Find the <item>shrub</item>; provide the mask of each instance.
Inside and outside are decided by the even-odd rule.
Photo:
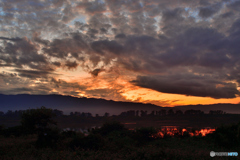
[[[153,135],[157,134],[157,130],[155,128],[151,127],[147,128],[142,128],[136,129],[136,131],[133,135],[133,137],[136,141],[137,139],[138,144],[145,144],[145,143],[153,140],[153,138],[154,140]]]
[[[61,139],[60,132],[60,130],[56,128],[50,128],[52,129],[47,129],[43,132],[41,132],[38,134],[38,138],[35,144],[36,144],[36,147],[41,148],[45,147],[49,147],[53,148],[57,147],[58,143]]]
[[[99,134],[103,136],[105,136],[114,131],[124,131],[128,130],[124,127],[124,125],[119,122],[114,121],[112,122],[108,122],[104,124],[103,125],[101,128],[93,130],[92,133],[95,134]]]
[[[91,134],[85,137],[80,136],[76,136],[70,143],[70,145],[69,143],[70,148],[74,150],[78,148],[78,149],[93,150],[100,150],[98,149],[103,148],[104,144],[104,140],[102,136],[98,134]]]
[[[212,137],[216,145],[222,147],[231,148],[235,147],[240,146],[240,139],[239,135],[240,129],[240,124],[233,124],[235,125],[226,126],[222,126],[216,129],[215,133],[212,134],[207,137]]]
[[[78,134],[74,131],[64,131],[61,133],[62,137],[63,138],[67,138],[74,137]]]
[[[27,134],[25,132],[25,131],[22,126],[13,126],[15,127],[11,127],[4,129],[2,129],[0,133],[2,133],[0,134],[6,137],[8,137],[12,135],[13,136],[19,137],[19,136]]]
[[[110,133],[107,137],[106,148],[107,146],[108,150],[114,151],[118,151],[120,149],[133,146],[135,144],[135,140],[131,138],[131,131],[114,131]]]
[[[45,132],[43,131],[52,125],[56,125],[56,122],[52,119],[55,115],[53,114],[52,109],[44,108],[46,107],[43,107],[35,109],[30,109],[23,112],[21,119],[21,123],[25,130],[32,134],[33,133],[40,132]],[[39,133],[41,134],[43,133]]]

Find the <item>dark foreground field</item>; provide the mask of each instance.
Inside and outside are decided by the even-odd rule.
[[[137,159],[141,160],[150,159],[156,160],[163,159],[181,159],[190,160],[194,159],[199,160],[212,159],[209,155],[211,150],[218,151],[239,151],[240,148],[230,149],[215,147],[214,148],[214,144],[205,139],[197,138],[192,138],[192,137],[183,139],[173,138],[157,140],[150,142],[140,146],[133,142],[127,137],[123,137],[116,139],[112,143],[108,138],[102,139],[108,144],[101,144],[103,147],[96,150],[90,149],[83,150],[81,147],[73,150],[67,147],[68,146],[67,142],[73,140],[71,139],[65,140],[65,144],[63,143],[64,146],[59,145],[56,149],[50,148],[36,148],[34,144],[38,137],[30,136],[27,137],[9,138],[5,138],[1,137],[1,142],[0,147],[1,149],[0,156],[2,160],[12,159],[21,160],[26,160],[30,159],[43,160],[53,159],[54,160],[64,159],[68,160],[79,159],[87,159],[91,160],[94,159],[104,160],[102,159],[123,160],[130,160]],[[223,157],[219,159],[226,159],[230,157]]]
[[[19,118],[8,116],[8,118],[2,116],[2,120],[8,120],[5,122],[13,122],[18,124],[11,127],[0,126],[0,160],[57,160],[61,159],[66,160],[80,159],[97,160],[148,160],[171,159],[176,160],[180,159],[185,160],[198,160],[213,159],[210,155],[210,151],[221,152],[240,152],[240,128],[239,115],[208,115],[204,114],[198,115],[173,115],[161,116],[151,115],[138,117],[136,116],[110,116],[82,117],[77,115],[69,116],[64,116],[54,117],[53,111],[44,107],[36,109],[30,109],[23,112]],[[90,129],[84,133],[79,131],[63,130],[64,127],[81,127],[95,125],[101,125],[101,128]],[[207,132],[200,132],[201,126],[210,127],[215,127],[212,133],[204,135]],[[239,155],[231,157],[214,157],[214,159],[240,159]],[[161,128],[165,125],[175,125],[179,127],[172,127],[171,130]]]
[[[48,129],[42,134],[23,135],[19,136],[9,135],[2,135],[0,138],[0,159],[3,160],[13,159],[20,160],[28,160],[32,159],[41,160],[55,160],[64,159],[68,160],[78,159],[101,160],[105,159],[114,160],[145,160],[174,159],[190,160],[194,159],[198,160],[213,159],[210,155],[210,151],[221,152],[240,152],[240,137],[239,139],[240,124],[222,127],[220,127],[213,133],[203,137],[201,136],[189,136],[188,132],[180,132],[176,133],[172,136],[166,134],[162,137],[157,136],[158,131],[153,128],[140,128],[133,131],[127,129],[121,124],[117,122],[105,123],[102,128],[98,129],[92,130],[88,136],[82,135],[84,134],[69,131],[67,132],[61,132],[57,129]],[[240,159],[238,155],[237,157],[215,157],[215,159]]]

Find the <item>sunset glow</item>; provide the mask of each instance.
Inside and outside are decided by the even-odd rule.
[[[184,128],[180,130],[179,128],[172,126],[168,126],[166,127],[162,127],[162,128],[157,134],[153,135],[151,135],[155,138],[162,138],[166,135],[169,136],[173,136],[171,137],[179,135],[183,136],[185,134],[184,132],[188,133],[191,136],[206,136],[208,134],[212,133],[216,131],[216,129],[212,128],[206,128],[198,130],[194,131],[196,132],[191,132],[191,131]]]

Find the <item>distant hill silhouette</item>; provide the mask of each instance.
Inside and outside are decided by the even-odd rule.
[[[65,114],[69,114],[71,111],[88,112],[92,113],[93,115],[97,114],[102,115],[106,112],[110,113],[111,115],[114,114],[119,114],[124,111],[133,110],[148,110],[149,112],[153,110],[159,110],[162,108],[161,107],[151,104],[147,104],[128,102],[118,102],[110,100],[99,99],[91,98],[79,98],[70,96],[56,95],[30,95],[26,94],[12,95],[6,95],[0,94],[0,111],[4,111],[5,112],[8,110],[23,110],[31,108],[35,108],[43,106],[49,108],[62,110]]]
[[[171,107],[161,107],[156,105],[150,104],[137,103],[129,102],[120,102],[109,100],[90,98],[78,98],[70,96],[56,95],[32,95],[26,94],[12,95],[8,95],[0,94],[0,110],[5,112],[9,110],[23,110],[31,108],[35,108],[43,106],[49,108],[63,110],[64,114],[68,114],[72,111],[85,112],[89,112],[93,114],[93,115],[97,114],[102,115],[106,112],[110,113],[112,116],[113,114],[117,115],[124,111],[133,110],[147,110],[149,114],[153,110],[157,111],[158,110],[165,109],[167,110]],[[240,104],[214,104],[212,105],[195,105],[177,106],[171,109],[175,110],[173,111],[180,110],[184,111],[190,109],[201,110],[208,114],[210,110],[222,110],[228,113],[235,113],[240,114]]]

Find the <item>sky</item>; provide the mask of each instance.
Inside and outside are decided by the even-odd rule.
[[[196,104],[235,103],[240,103],[240,0],[121,0],[0,0],[0,94],[54,94],[69,95],[77,97],[101,98],[109,100],[138,102],[155,104],[161,106],[170,106]]]

